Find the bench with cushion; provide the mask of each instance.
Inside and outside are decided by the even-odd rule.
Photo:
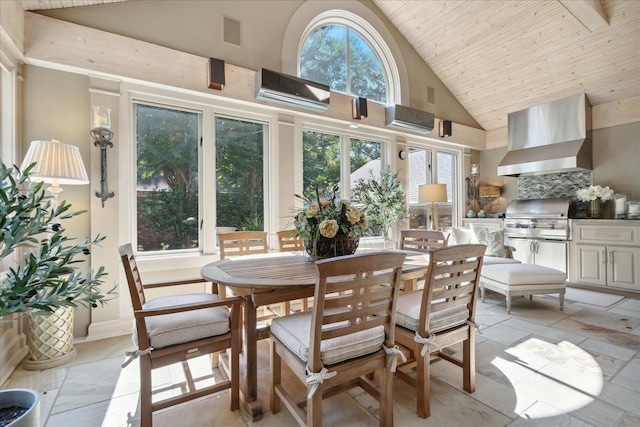
[[[560,310],[563,311],[564,296],[566,288],[566,275],[564,272],[548,267],[532,264],[521,263],[519,264],[504,264],[484,265],[481,272],[480,287],[482,301],[484,302],[485,298],[485,288],[499,293],[506,296],[506,301],[507,313],[511,312],[511,297],[529,295],[531,300],[533,294],[540,294],[559,293]]]

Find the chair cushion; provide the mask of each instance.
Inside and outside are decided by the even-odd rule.
[[[483,266],[481,273],[482,277],[486,278],[512,286],[517,285],[544,284],[551,284],[564,283],[567,275],[563,272],[552,268],[534,264],[521,263],[523,264],[498,264]]]
[[[501,264],[518,264],[522,262],[520,261],[512,258],[504,257],[484,256],[483,261],[483,268],[488,265]]]
[[[422,298],[422,291],[417,291],[399,295],[397,304],[396,315],[396,324],[416,332],[418,328],[420,310]],[[461,305],[429,314],[429,332],[436,333],[465,323],[469,317],[469,311],[466,305]]]
[[[492,231],[485,227],[476,226],[475,224],[472,224],[472,230],[476,237],[479,243],[487,246],[485,253],[486,256],[507,257],[507,252],[503,242],[504,240],[504,229],[500,229]]]
[[[150,345],[156,349],[218,335],[222,335],[230,331],[230,324],[229,319],[230,311],[225,307],[216,307],[150,317],[146,318],[147,331],[149,335]],[[147,302],[143,305],[143,309],[156,309],[183,304],[214,301],[220,298],[216,295],[204,293],[194,294],[176,295],[156,298]],[[134,343],[138,345],[137,333],[134,320],[133,339]]]
[[[385,334],[383,326],[378,326],[373,328],[339,337],[323,340],[320,347],[322,365],[330,365],[376,352],[382,347],[385,339]],[[309,348],[312,312],[302,312],[273,319],[270,328],[271,335],[281,341],[288,349],[296,354],[302,361],[307,362],[309,355]]]

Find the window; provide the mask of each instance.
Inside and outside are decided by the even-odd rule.
[[[198,151],[200,136],[201,113],[160,106],[135,103],[135,130],[137,146],[137,176],[136,189],[137,211],[137,251],[149,251],[191,249],[199,247],[199,184]]]
[[[428,228],[429,224],[426,207],[419,204],[418,191],[420,185],[434,183],[447,184],[447,203],[438,203],[436,208],[439,227],[444,229],[452,226],[452,220],[454,209],[455,190],[457,183],[455,178],[457,155],[452,153],[437,151],[434,162],[433,150],[424,148],[409,148],[408,164],[409,168],[409,201],[412,212],[412,217],[410,223],[410,228]]]
[[[321,191],[340,183],[339,195],[350,194],[353,187],[360,178],[368,179],[371,173],[379,176],[382,165],[382,143],[368,140],[307,130],[303,133],[303,171],[304,191],[307,196],[314,195],[316,184]],[[341,156],[341,143],[344,139],[348,145],[349,156]],[[344,170],[347,176],[345,180],[341,179]]]
[[[322,133],[313,131],[305,130],[303,133],[303,184],[304,194],[308,196],[315,194],[316,185],[321,191],[340,183],[340,137],[336,135]]]
[[[241,120],[221,117],[215,117],[216,164],[216,227],[232,227],[242,230],[265,231],[264,220],[264,149],[265,125]]]
[[[362,36],[349,27],[336,25],[327,25],[317,29],[304,41],[300,57],[300,77],[329,85],[332,90],[363,97],[386,104],[388,98],[387,91],[387,80],[380,60],[372,48]]]

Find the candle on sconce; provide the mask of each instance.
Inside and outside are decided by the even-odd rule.
[[[112,109],[104,107],[96,106],[93,107],[92,128],[94,129],[98,128],[109,129],[111,128],[110,114],[111,110]]]
[[[478,174],[478,165],[476,164],[472,164],[471,167],[471,173],[474,174]]]

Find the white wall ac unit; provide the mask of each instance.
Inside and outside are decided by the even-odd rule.
[[[434,127],[434,114],[427,112],[396,104],[385,107],[385,121],[386,127],[398,129],[398,130],[416,132],[426,134],[432,131]]]
[[[256,99],[264,101],[277,103],[306,109],[318,112],[324,111],[328,108],[330,100],[330,87],[326,85],[292,76],[263,68],[256,71]]]

